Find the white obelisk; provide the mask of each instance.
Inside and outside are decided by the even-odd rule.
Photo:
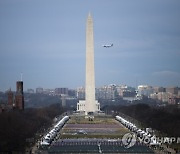
[[[86,112],[94,112],[96,110],[95,107],[95,81],[94,64],[94,46],[93,29],[93,21],[91,16],[90,13],[89,13],[87,21],[86,30],[86,81],[85,92],[86,108]]]
[[[89,113],[94,113],[100,111],[100,105],[96,99],[95,101],[95,79],[94,62],[94,45],[93,28],[93,21],[91,16],[89,12],[89,14],[87,19],[86,28],[86,75],[85,92],[85,101],[81,101],[78,103],[77,104],[77,111],[84,111],[86,115]]]

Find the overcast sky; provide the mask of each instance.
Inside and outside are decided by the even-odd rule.
[[[141,84],[146,84],[154,86],[180,86],[180,0],[0,0],[0,91],[4,91],[10,88],[15,89],[16,81],[20,79],[21,72],[23,73],[24,89],[37,87],[50,88],[64,87],[73,88],[85,85],[85,35],[86,19],[90,11],[94,22],[94,38],[95,60],[95,65],[96,87],[113,83],[118,85],[123,84],[134,86]],[[110,48],[103,48],[102,44],[115,44]]]

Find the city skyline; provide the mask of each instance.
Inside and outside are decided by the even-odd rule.
[[[59,1],[55,0],[52,2],[45,0],[36,1],[8,0],[0,0],[0,17],[1,21],[0,26],[0,63],[0,91],[5,91],[10,88],[15,89],[14,83],[21,78],[20,74],[23,73],[24,89],[30,88],[34,89],[40,86],[46,88],[66,87],[71,88],[75,88],[84,85],[85,81],[84,77],[85,73],[85,23],[87,15],[90,11],[94,19],[94,38],[96,87],[112,83],[119,84],[124,84],[135,87],[137,85],[143,84],[166,87],[171,86],[180,86],[180,30],[179,11],[180,2],[176,0],[172,1],[168,0],[148,1],[137,0],[136,2],[132,1],[121,1],[117,0],[113,1],[86,1],[80,0],[74,1]],[[114,43],[112,48],[103,48],[102,45]]]

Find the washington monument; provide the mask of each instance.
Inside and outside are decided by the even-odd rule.
[[[90,113],[97,113],[99,110],[100,112],[100,105],[96,99],[95,101],[95,79],[94,62],[94,45],[93,28],[93,20],[90,14],[90,12],[87,19],[86,28],[86,71],[85,96],[85,100],[80,100],[77,104],[77,111],[86,115],[87,115]]]

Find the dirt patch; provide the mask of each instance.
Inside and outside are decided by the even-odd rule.
[[[79,118],[73,117],[63,128],[61,132],[61,138],[94,138],[92,137],[99,138],[105,138],[103,137],[110,138],[117,138],[121,137],[126,133],[130,131],[127,129],[118,122],[113,118],[108,117],[99,117],[94,119],[94,121],[89,121],[83,117],[77,117]],[[79,131],[83,131],[85,132],[84,134],[80,134]]]

